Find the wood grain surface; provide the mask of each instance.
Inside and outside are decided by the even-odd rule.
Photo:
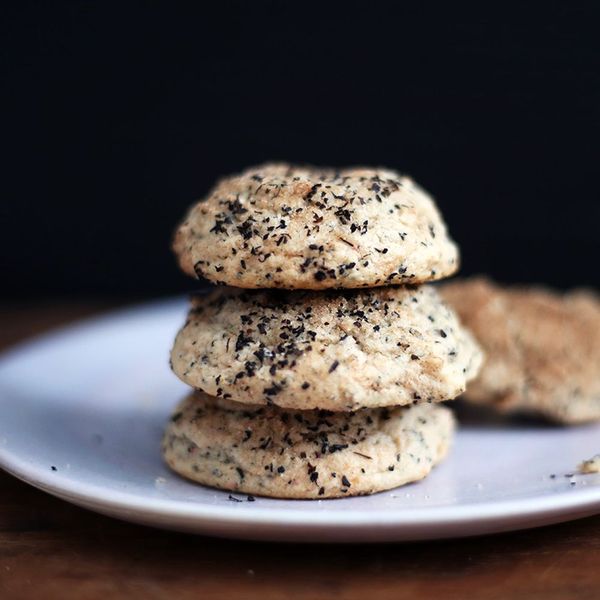
[[[172,599],[313,599],[419,599],[423,598],[458,599],[537,599],[552,600],[600,598],[600,516],[540,529],[470,539],[408,544],[326,546],[240,542],[165,532],[125,523],[82,510],[41,492],[0,472],[0,598],[85,599],[129,598]],[[106,303],[68,303],[36,306],[4,306],[0,311],[0,347],[5,348],[21,339],[108,307]]]

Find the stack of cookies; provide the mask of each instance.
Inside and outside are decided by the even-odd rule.
[[[451,275],[458,268],[458,252],[432,199],[408,178],[382,169],[318,169],[276,164],[258,167],[220,181],[207,198],[194,206],[176,232],[174,248],[183,271],[222,286],[193,297],[189,317],[176,339],[171,355],[173,372],[195,389],[174,412],[165,434],[163,448],[167,463],[177,472],[200,483],[232,491],[286,498],[323,498],[373,493],[423,478],[446,454],[455,428],[451,412],[439,403],[462,394],[468,381],[477,375],[482,359],[480,348],[432,286],[421,284]]]

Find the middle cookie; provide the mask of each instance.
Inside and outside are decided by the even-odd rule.
[[[220,287],[209,294],[194,296],[188,320],[177,336],[171,355],[172,369],[186,383],[211,395],[253,404],[275,404],[285,408],[348,411],[363,408],[448,400],[464,392],[467,381],[477,376],[482,360],[481,351],[471,335],[460,325],[454,312],[442,301],[432,286],[379,288],[356,291],[344,290],[323,292],[285,291],[251,291]]]

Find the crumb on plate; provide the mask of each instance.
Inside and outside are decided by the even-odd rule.
[[[600,473],[600,454],[598,454],[593,457],[589,459],[583,461],[578,467],[579,472],[585,474]]]

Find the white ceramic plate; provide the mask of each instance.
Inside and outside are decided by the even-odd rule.
[[[159,447],[163,427],[173,407],[187,390],[168,369],[168,352],[185,313],[185,301],[180,300],[142,306],[84,322],[16,348],[0,360],[0,466],[30,484],[73,503],[118,518],[164,528],[230,537],[294,541],[395,541],[464,536],[538,526],[600,513],[600,475],[569,475],[582,460],[600,452],[600,425],[564,429],[538,425],[465,425],[460,428],[450,457],[423,482],[367,497],[314,501],[289,501],[258,498],[251,504],[243,494],[234,494],[241,502],[229,499],[229,494],[189,483],[169,471],[162,462]]]

